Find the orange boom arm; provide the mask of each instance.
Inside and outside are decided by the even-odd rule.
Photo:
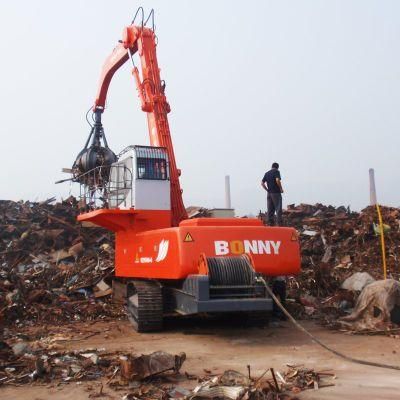
[[[181,171],[177,169],[167,115],[171,111],[165,95],[165,83],[161,80],[156,53],[156,36],[152,29],[145,27],[139,27],[131,25],[125,28],[123,32],[123,39],[106,60],[102,69],[98,90],[93,110],[96,112],[104,110],[109,85],[114,74],[133,54],[138,53],[141,62],[142,76],[141,80],[137,67],[133,64],[132,73],[135,79],[142,110],[147,113],[148,126],[151,146],[163,147],[167,149],[169,161],[171,193],[171,226],[178,226],[180,221],[187,218],[187,214],[183,202],[179,179]]]

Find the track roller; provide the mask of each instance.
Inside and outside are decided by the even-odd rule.
[[[129,319],[137,332],[148,332],[160,330],[162,329],[163,315],[163,302],[161,286],[157,282],[136,280],[128,283],[128,299],[127,297],[128,315]]]

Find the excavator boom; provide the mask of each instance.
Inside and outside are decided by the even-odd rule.
[[[167,114],[171,111],[165,95],[165,82],[161,80],[156,51],[156,36],[153,30],[147,27],[141,27],[132,25],[125,28],[123,32],[123,38],[106,60],[102,69],[95,102],[93,109],[95,114],[103,113],[105,107],[108,89],[113,76],[118,69],[131,58],[133,66],[132,70],[141,104],[141,109],[146,112],[151,146],[160,147],[166,147],[169,163],[171,194],[171,226],[177,226],[179,222],[187,218],[187,214],[183,202],[179,178],[181,171],[177,169]],[[142,78],[138,69],[134,64],[132,56],[137,53],[140,59]]]

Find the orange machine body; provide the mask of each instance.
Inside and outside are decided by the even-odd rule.
[[[265,227],[260,220],[254,219],[224,218],[205,218],[188,220],[182,197],[182,192],[179,181],[180,171],[177,167],[167,116],[171,109],[165,95],[165,83],[160,77],[160,70],[156,56],[157,39],[153,29],[147,28],[142,22],[141,26],[131,25],[124,29],[122,39],[105,62],[102,71],[93,111],[104,112],[108,88],[114,73],[130,58],[133,65],[133,72],[142,109],[147,115],[148,127],[151,147],[164,147],[168,153],[171,209],[145,210],[135,209],[103,208],[81,214],[77,220],[91,222],[115,232],[116,240],[115,270],[118,277],[166,280],[182,280],[191,275],[199,274],[199,265],[205,257],[234,257],[246,253],[251,256],[253,265],[257,272],[270,276],[297,274],[300,269],[300,253],[297,233],[293,228],[279,227]],[[134,53],[140,57],[141,75],[133,60]]]
[[[202,218],[182,221],[178,227],[170,227],[170,216],[168,211],[118,210],[107,210],[103,209],[84,214],[78,217],[82,221],[89,221],[115,231],[116,239],[115,272],[118,277],[182,280],[189,275],[199,273],[199,264],[201,253],[208,257],[234,257],[245,253],[250,254],[256,271],[267,276],[287,275],[296,274],[300,271],[300,252],[297,232],[293,228],[283,227],[265,227],[259,219],[219,218]],[[159,229],[150,228],[155,225],[163,227]]]

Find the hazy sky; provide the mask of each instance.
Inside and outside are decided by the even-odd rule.
[[[167,86],[166,93],[171,106],[170,123],[178,166],[183,172],[181,180],[186,205],[224,206],[224,175],[231,174],[232,202],[239,215],[265,208],[265,193],[260,186],[261,177],[273,161],[279,161],[285,190],[284,203],[318,202],[362,208],[369,203],[368,168],[375,167],[379,202],[399,206],[400,94],[400,1],[335,0],[251,1],[106,1],[4,1],[0,3],[0,38],[1,62],[0,120],[2,167],[0,171],[0,199],[43,199],[55,195],[65,197],[78,191],[68,184],[54,185],[55,180],[67,177],[59,171],[64,167],[70,167],[89,134],[84,112],[93,104],[102,63],[120,38],[123,27],[129,24],[137,7],[142,4],[147,11],[155,7],[159,65]],[[128,64],[116,74],[109,90],[108,105],[103,120],[110,147],[116,152],[131,144],[148,144],[146,118],[140,107]]]

